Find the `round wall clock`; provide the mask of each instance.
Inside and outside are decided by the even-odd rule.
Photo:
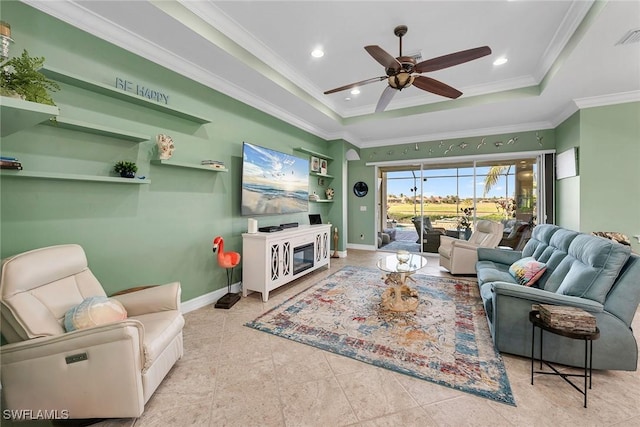
[[[361,181],[355,183],[353,188],[354,194],[358,197],[364,197],[368,192],[368,187],[366,183]]]

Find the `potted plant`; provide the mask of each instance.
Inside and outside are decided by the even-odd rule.
[[[0,64],[0,94],[4,96],[19,97],[25,100],[50,105],[55,105],[55,104],[48,91],[56,91],[60,89],[59,85],[38,71],[42,66],[44,62],[44,57],[39,57],[31,58],[25,49],[21,56],[10,59]]]
[[[120,161],[115,164],[114,169],[115,172],[120,174],[121,177],[126,178],[134,178],[137,171],[137,165],[133,162],[124,161]]]
[[[471,229],[473,217],[473,213],[474,209],[472,206],[467,208],[460,208],[462,215],[459,220],[458,225],[458,230],[460,233],[460,238],[464,238],[466,241],[470,237],[471,233]]]

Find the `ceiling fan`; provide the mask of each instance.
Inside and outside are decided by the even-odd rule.
[[[490,54],[491,50],[488,46],[484,46],[457,52],[416,63],[415,58],[402,55],[402,38],[406,33],[408,29],[404,24],[394,28],[394,33],[399,39],[399,56],[395,58],[377,45],[371,45],[365,46],[365,50],[377,61],[385,67],[386,75],[365,80],[343,86],[324,92],[324,94],[329,94],[388,79],[388,85],[383,92],[377,104],[375,112],[384,111],[396,92],[412,85],[418,88],[435,94],[454,99],[462,95],[460,91],[435,79],[417,74],[439,70],[474,60]]]

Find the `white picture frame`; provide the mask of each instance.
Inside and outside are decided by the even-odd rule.
[[[320,172],[320,160],[318,157],[312,156],[310,160],[310,170],[313,172]]]
[[[326,175],[327,173],[327,160],[323,159],[321,159],[320,162],[320,168],[319,173],[323,175]]]
[[[578,149],[574,147],[556,155],[556,179],[559,180],[566,178],[578,176]]]

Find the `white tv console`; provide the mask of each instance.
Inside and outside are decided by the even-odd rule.
[[[321,267],[330,265],[330,240],[331,224],[303,225],[274,232],[243,233],[243,253],[242,257],[243,265],[242,282],[243,296],[246,297],[249,291],[261,292],[263,301],[267,303],[269,292]]]

